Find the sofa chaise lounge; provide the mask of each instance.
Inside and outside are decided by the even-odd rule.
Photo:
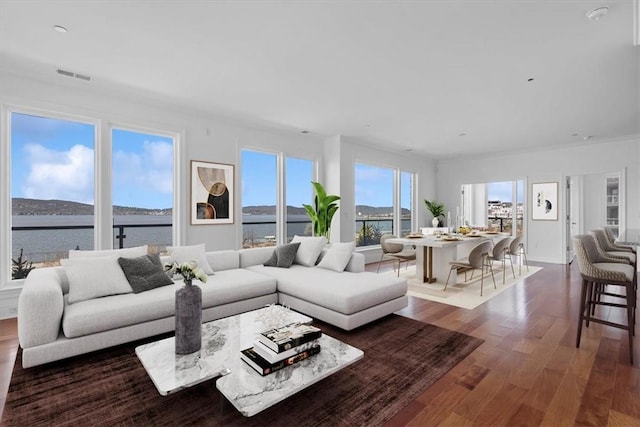
[[[267,267],[263,265],[273,254],[274,247],[249,249],[210,251],[205,253],[206,259],[215,274],[209,275],[207,282],[199,284],[202,289],[202,321],[206,322],[263,307],[268,304],[281,303],[310,316],[349,331],[407,306],[407,283],[405,279],[365,272],[363,255],[353,252],[344,271],[339,272],[316,266],[293,265],[289,268]],[[19,298],[18,315],[18,334],[22,352],[22,366],[26,368],[78,355],[174,330],[175,291],[183,283],[175,279],[175,284],[159,287],[140,293],[128,293],[106,296],[69,303],[69,280],[63,266],[34,269],[29,275]],[[167,257],[163,257],[163,262],[172,261]],[[320,259],[328,252],[323,249]]]

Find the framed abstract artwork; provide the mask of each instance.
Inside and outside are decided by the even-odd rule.
[[[549,182],[545,183],[532,183],[531,218],[533,220],[558,220],[558,182]]]
[[[191,160],[191,225],[233,224],[234,220],[234,165]]]

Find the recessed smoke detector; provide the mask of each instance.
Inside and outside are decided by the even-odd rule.
[[[61,69],[57,69],[57,73],[68,77],[72,77],[87,81],[88,81],[92,80],[90,76],[72,72],[72,71],[65,70]]]
[[[307,130],[301,130],[300,133],[303,134],[307,134],[310,132]]]
[[[598,7],[593,9],[586,13],[586,17],[590,20],[596,21],[602,18],[607,15],[609,8],[610,7],[604,6],[600,7]]]
[[[60,25],[55,25],[54,24],[53,29],[60,33],[67,33],[68,31],[69,30],[65,27]]]

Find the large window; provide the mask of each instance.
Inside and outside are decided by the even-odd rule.
[[[355,238],[357,246],[365,246],[378,245],[383,234],[390,233],[398,235],[405,235],[411,232],[412,226],[411,208],[413,204],[412,187],[412,173],[365,164],[355,163],[355,186],[356,234]]]
[[[301,204],[311,204],[313,196],[311,182],[314,178],[314,164],[312,160],[289,157],[280,154],[268,153],[250,150],[242,150],[242,247],[245,248],[275,245],[279,242],[288,242],[296,235],[311,235],[310,221]]]
[[[400,211],[401,224],[400,235],[404,236],[412,232],[412,207],[413,199],[412,194],[413,174],[408,172],[400,171],[400,205],[401,213]]]
[[[54,265],[72,249],[94,249],[94,172],[95,126],[92,124],[13,112],[10,116],[11,134],[11,218],[11,258],[17,261],[20,256],[24,263],[32,262],[32,266]],[[12,270],[12,279],[22,279],[28,273],[14,263]]]
[[[285,230],[286,242],[290,242],[295,235],[312,235],[312,230],[311,223],[302,205],[307,204],[312,205],[313,191],[311,183],[314,177],[313,162],[306,159],[288,157],[285,159],[286,177],[285,183],[286,205],[286,228]]]
[[[475,184],[466,184],[462,186],[462,208],[460,221],[466,225],[481,228],[488,228],[507,233],[518,235],[523,234],[524,202],[524,180],[512,181],[494,182]]]
[[[246,248],[275,245],[277,233],[276,218],[278,177],[277,172],[277,154],[267,153],[248,150],[243,150],[241,155],[242,177],[242,247]]]
[[[112,129],[112,159],[114,247],[131,247],[149,244],[152,252],[163,252],[172,242],[173,185],[174,139],[170,137],[138,132],[122,129]]]
[[[11,246],[11,260],[7,260],[12,280],[25,278],[31,268],[55,265],[73,249],[87,250],[126,247],[149,244],[152,251],[163,251],[166,245],[173,243],[174,170],[176,137],[135,132],[122,129],[113,129],[109,138],[101,141],[98,129],[99,119],[94,122],[14,111],[9,113],[10,187],[11,210],[10,233],[1,233],[9,238],[1,244]],[[113,211],[113,216],[104,213],[105,209]],[[112,145],[112,151],[101,149]]]

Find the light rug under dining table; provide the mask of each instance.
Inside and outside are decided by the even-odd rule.
[[[486,302],[541,270],[542,267],[529,266],[527,271],[526,267],[522,266],[522,274],[518,275],[517,266],[515,280],[508,266],[505,278],[505,284],[502,284],[502,269],[494,266],[495,288],[490,273],[485,273],[484,277],[483,296],[480,296],[481,277],[479,271],[476,271],[471,280],[471,272],[467,272],[467,281],[465,281],[465,274],[460,272],[455,279],[453,272],[446,290],[444,292],[444,282],[424,283],[416,279],[415,266],[406,268],[401,268],[400,276],[408,279],[408,288],[407,295],[468,309],[472,309]],[[383,274],[397,274],[394,270]]]

